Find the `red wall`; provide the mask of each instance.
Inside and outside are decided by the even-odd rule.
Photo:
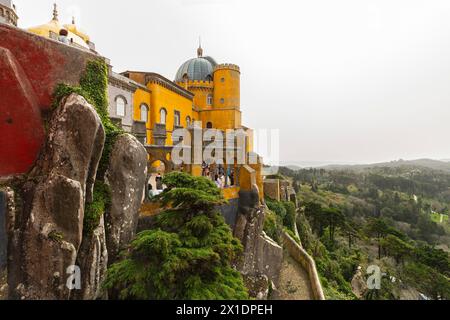
[[[52,93],[59,82],[73,85],[78,84],[80,76],[85,68],[87,61],[99,57],[90,53],[63,44],[52,40],[37,36],[16,28],[0,24],[0,177],[26,173],[34,163],[45,140],[45,132],[41,113],[49,109],[52,103]]]

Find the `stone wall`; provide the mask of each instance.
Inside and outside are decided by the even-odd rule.
[[[223,205],[219,207],[218,208],[224,217],[227,224],[233,229],[235,228],[238,213],[239,203],[239,199],[230,199],[227,204]]]
[[[278,201],[280,201],[280,180],[276,179],[267,179],[265,180],[264,181],[264,192],[265,196],[271,199]]]
[[[127,132],[131,132],[133,124],[133,92],[126,89],[119,88],[110,84],[108,86],[109,108],[109,114],[111,118],[121,119],[121,125],[123,129]],[[121,95],[126,101],[125,112],[125,116],[118,116],[116,108],[116,98]]]
[[[283,232],[282,237],[283,237],[284,247],[286,249],[293,259],[297,261],[308,273],[315,301],[316,300],[325,300],[325,298],[319,276],[317,271],[315,262],[313,258],[291,237],[285,232]]]
[[[234,234],[241,242],[244,248],[243,256],[238,265],[238,270],[243,274],[247,284],[251,286],[251,293],[253,298],[267,297],[265,293],[270,282],[274,284],[275,288],[279,286],[279,279],[283,258],[283,248],[266,236],[264,232],[265,210],[265,206],[261,205],[258,188],[255,183],[251,191],[240,191],[239,208],[236,224],[234,230]],[[267,287],[261,286],[264,282],[260,280],[265,277],[267,279],[265,283]]]

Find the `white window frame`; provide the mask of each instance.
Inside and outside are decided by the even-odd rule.
[[[140,109],[140,120],[143,122],[147,123],[149,120],[149,107],[145,104],[141,104]],[[143,112],[145,112],[145,117],[143,117]]]
[[[180,112],[176,110],[175,109],[174,116],[174,126],[179,126],[177,127],[181,126],[181,112]]]
[[[117,96],[115,100],[116,104],[116,115],[120,117],[125,117],[126,115],[126,110],[127,102],[125,98],[121,96]],[[119,101],[123,102],[123,108],[123,112],[119,112],[121,111],[120,108],[122,108],[122,106],[119,106]]]
[[[207,97],[207,104],[208,106],[212,106],[213,104],[213,95],[209,94]]]
[[[166,125],[167,123],[167,118],[168,114],[167,110],[163,107],[160,110],[160,124],[162,124]]]

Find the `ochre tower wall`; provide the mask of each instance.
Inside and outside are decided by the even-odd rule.
[[[216,66],[214,72],[214,109],[229,109],[233,108],[239,110],[240,108],[240,70],[238,66],[231,64],[223,64]]]
[[[178,85],[195,94],[193,102],[195,107],[200,110],[208,110],[212,108],[212,103],[208,105],[208,96],[213,97],[214,85],[213,81],[194,81],[190,80],[185,82],[177,82],[177,86]],[[198,118],[194,120],[199,120]]]
[[[208,123],[211,123],[213,128],[222,130],[233,129],[241,128],[241,113],[239,110],[231,109],[226,110],[226,109],[221,110],[217,110],[213,109],[214,110],[207,110],[199,112],[200,116],[200,120],[202,121],[204,128],[207,128]]]

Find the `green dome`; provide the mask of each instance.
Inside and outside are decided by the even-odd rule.
[[[197,58],[191,59],[185,62],[179,69],[177,73],[175,81],[180,82],[184,81],[184,77],[187,76],[188,80],[194,80],[211,81],[213,78],[213,74],[214,68],[217,64],[213,58],[209,57],[199,57]]]

